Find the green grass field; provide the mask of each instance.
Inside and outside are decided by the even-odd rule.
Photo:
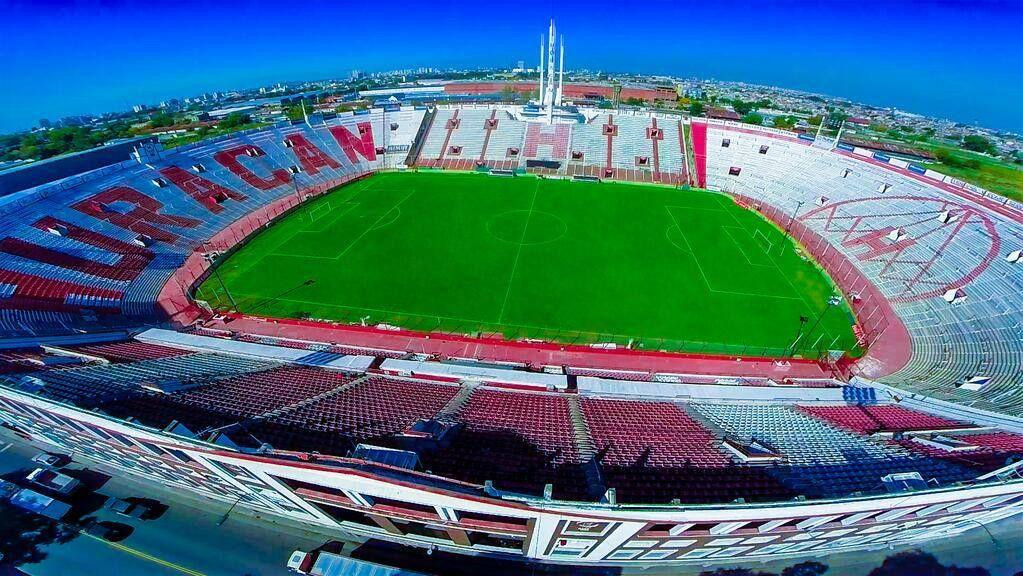
[[[423,172],[378,174],[313,200],[258,235],[226,259],[200,288],[196,296],[221,309],[231,308],[223,288],[235,298],[238,311],[257,315],[386,323],[411,329],[469,333],[501,333],[510,338],[540,338],[572,343],[615,342],[648,349],[715,353],[783,355],[800,330],[800,315],[808,318],[797,351],[813,357],[826,348],[857,352],[851,329],[852,316],[845,304],[828,309],[827,300],[836,293],[828,277],[775,226],[722,195],[704,191],[655,186]]]
[[[1019,201],[1023,201],[1023,166],[1011,164],[979,154],[963,150],[948,149],[952,155],[960,161],[967,160],[975,160],[979,166],[950,165],[943,162],[925,163],[926,167],[973,184],[1005,197]]]

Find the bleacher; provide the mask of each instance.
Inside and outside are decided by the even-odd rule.
[[[1023,396],[1018,385],[1019,366],[1023,365],[1022,302],[1017,288],[1023,280],[1023,268],[1005,259],[1023,237],[1023,211],[922,177],[901,160],[872,159],[869,151],[820,148],[786,133],[731,123],[708,123],[704,142],[694,144],[706,149],[706,186],[769,204],[783,214],[797,214],[795,220],[825,239],[831,252],[837,251],[857,266],[891,303],[912,339],[912,352],[907,365],[869,376],[896,387],[979,408],[1023,415]],[[942,298],[951,287],[960,287],[953,303]]]
[[[810,497],[845,496],[858,492],[870,493],[883,489],[882,477],[891,474],[917,472],[926,480],[943,485],[972,478],[974,474],[956,465],[920,456],[895,445],[880,442],[832,427],[789,406],[753,404],[725,404],[699,403],[691,406],[696,412],[721,429],[726,436],[742,443],[760,442],[784,457],[784,464],[771,468],[771,474],[800,494]]]
[[[885,403],[871,386],[843,386],[844,404],[801,403],[808,397],[747,403],[702,400],[646,401],[596,397],[598,389],[579,386],[568,393],[530,392],[347,372],[129,340],[110,343],[58,345],[77,360],[57,362],[39,347],[0,353],[0,380],[9,388],[158,428],[177,422],[197,433],[221,428],[246,447],[264,445],[280,450],[347,455],[357,442],[403,446],[402,433],[421,420],[436,420],[452,427],[446,442],[418,454],[427,471],[478,484],[490,480],[497,489],[536,495],[552,483],[554,498],[593,500],[612,487],[621,503],[718,502],[830,497],[883,491],[882,475],[917,471],[933,486],[946,486],[1000,467],[1023,452],[1021,436]],[[262,225],[271,206],[279,211],[355,177],[404,163],[426,112],[410,108],[342,115],[230,135],[161,153],[23,202],[0,205],[0,331],[6,337],[66,336],[112,329],[122,331],[166,319],[158,299],[170,276],[201,251],[229,249],[236,238],[207,244],[237,222]],[[825,240],[815,246],[850,261],[891,302],[913,340],[908,364],[876,377],[891,386],[988,410],[1023,415],[1019,378],[1023,357],[1022,267],[997,252],[1023,240],[1020,221],[1008,207],[984,205],[858,156],[773,132],[713,123],[693,131],[701,174],[709,186],[776,209]],[[670,184],[688,179],[681,121],[663,114],[594,112],[585,123],[548,126],[522,121],[504,107],[438,108],[418,154],[418,165],[451,169],[525,169],[541,174],[579,175]],[[655,383],[752,387],[772,395],[778,387],[833,388],[841,383],[827,378],[774,380],[757,376],[727,379],[712,375],[568,366],[567,375],[645,386]],[[328,342],[195,328],[193,332],[232,341],[306,350],[314,355],[401,358],[408,352]],[[875,369],[866,361],[852,370]]]
[[[574,500],[584,498],[586,493],[581,468],[581,455],[576,447],[568,396],[560,394],[509,392],[483,388],[473,391],[466,404],[450,420],[462,425],[449,446],[431,454],[423,455],[426,466],[436,473],[478,483],[490,480],[500,489],[536,495],[541,495],[545,484],[553,484],[556,497]]]
[[[71,351],[81,354],[99,357],[112,362],[130,362],[180,356],[191,353],[187,350],[131,340],[129,341],[117,342],[102,344],[93,344],[68,347]]]
[[[389,445],[390,437],[404,430],[420,419],[433,417],[458,391],[458,387],[428,382],[371,377],[352,381],[351,385],[338,388],[336,394],[331,394],[291,411],[271,417],[248,429],[253,435],[279,449],[302,451],[316,451],[344,455],[358,442],[367,441]]]
[[[156,298],[163,286],[189,255],[230,224],[252,214],[255,221],[268,215],[257,209],[276,202],[296,201],[295,192],[317,193],[368,172],[404,163],[426,110],[405,108],[393,112],[376,109],[306,125],[279,125],[255,131],[230,135],[166,151],[137,164],[128,163],[54,194],[41,189],[33,200],[0,206],[0,218],[11,224],[0,239],[0,326],[8,336],[36,336],[126,327],[161,319]]]
[[[828,422],[836,426],[861,434],[872,434],[878,432],[901,432],[919,430],[937,430],[969,427],[970,425],[900,407],[895,405],[871,405],[867,406],[802,406],[801,410],[810,415]]]
[[[416,450],[425,471],[481,485],[490,480],[497,490],[539,496],[550,483],[555,499],[596,500],[610,487],[621,503],[712,503],[786,500],[798,495],[820,498],[884,491],[881,476],[914,471],[941,487],[997,468],[1023,449],[1021,437],[956,421],[891,404],[851,405],[778,402],[758,403],[634,400],[603,397],[589,393],[512,390],[370,373],[358,373],[262,360],[225,352],[201,352],[137,341],[68,346],[51,362],[41,349],[6,352],[0,358],[10,368],[0,377],[7,386],[162,430],[174,423],[208,441],[216,431],[237,446],[347,456],[358,443]],[[421,420],[442,423],[448,433],[425,445],[408,432]],[[960,440],[953,451],[934,438],[947,433]]]
[[[619,501],[628,503],[649,502],[666,503],[676,499],[687,503],[726,502],[741,498],[751,501],[782,499],[792,495],[790,491],[758,469],[734,464],[720,446],[720,441],[713,433],[691,417],[677,404],[665,402],[640,402],[599,399],[585,399],[580,403],[595,445],[605,485],[615,488]]]
[[[91,407],[109,400],[130,395],[146,386],[157,387],[166,383],[181,383],[202,382],[274,368],[274,363],[241,357],[216,354],[186,354],[127,363],[118,363],[45,371],[24,375],[20,381],[14,383],[17,387],[27,389],[47,398]]]

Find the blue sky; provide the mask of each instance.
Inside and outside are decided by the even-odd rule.
[[[353,68],[376,70],[402,67],[502,65],[536,58],[538,36],[553,15],[566,37],[568,67],[671,74],[753,82],[808,90],[1023,133],[1023,1],[927,1],[881,0],[800,2],[785,0],[686,2],[650,0],[640,3],[601,0],[552,2],[514,1],[490,9],[487,2],[353,2],[185,1],[175,3],[124,1],[0,0],[0,69],[4,74],[0,98],[0,133],[32,126],[39,118],[108,111],[214,89],[244,88],[275,81],[337,77]]]

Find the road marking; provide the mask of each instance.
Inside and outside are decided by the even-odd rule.
[[[206,576],[204,573],[189,569],[173,563],[140,551],[116,542],[111,542],[99,537],[92,535],[80,530],[80,534],[108,545],[114,548],[142,559],[171,569],[192,576]]]

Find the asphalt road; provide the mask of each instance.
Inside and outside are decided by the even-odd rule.
[[[105,496],[153,498],[169,506],[160,518],[153,520],[126,519],[106,510],[95,512],[99,519],[125,523],[134,527],[133,533],[120,543],[111,543],[84,533],[64,544],[44,546],[46,557],[42,562],[19,567],[32,576],[62,576],[116,574],[126,576],[138,575],[167,576],[281,576],[289,574],[285,564],[291,552],[297,549],[308,550],[321,545],[330,538],[293,526],[282,527],[235,511],[221,523],[229,506],[218,502],[184,499],[161,488],[114,475],[97,490]],[[13,441],[0,455],[0,476],[18,470],[29,471],[34,467],[29,460],[40,449],[4,433],[0,438],[0,448]],[[66,467],[72,471],[85,468],[80,461]]]
[[[130,478],[116,475],[105,479],[97,491],[106,496],[154,498],[168,507],[159,519],[145,521],[125,519],[105,510],[95,513],[98,518],[131,524],[135,531],[120,543],[112,543],[83,534],[66,543],[44,546],[45,557],[40,563],[20,566],[22,570],[33,576],[90,576],[108,574],[124,576],[284,576],[289,574],[284,565],[293,549],[310,550],[339,537],[297,524],[260,518],[244,511],[235,510],[228,515],[229,505],[184,494]],[[1023,519],[1009,519],[989,526],[987,532],[981,529],[919,547],[947,565],[980,566],[989,570],[993,576],[1012,576],[1023,569]],[[33,445],[0,428],[0,477],[22,470],[26,473],[35,467],[29,460],[46,445]],[[865,576],[896,549],[873,552],[852,552],[813,559],[829,565],[828,575]],[[623,573],[648,576],[697,574],[711,568],[695,566],[630,569]],[[778,574],[794,561],[731,565]],[[102,470],[96,463],[77,461],[66,467],[71,470]],[[347,542],[344,550],[351,551],[359,543]],[[537,573],[523,565],[520,574]],[[442,565],[435,572],[444,574]]]

